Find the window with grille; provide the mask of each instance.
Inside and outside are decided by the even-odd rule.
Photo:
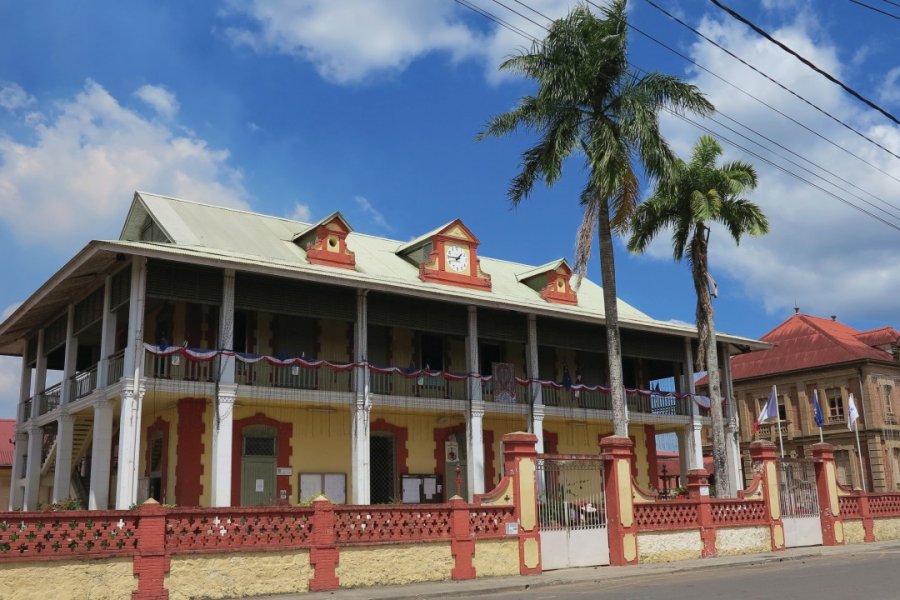
[[[900,448],[894,448],[891,453],[892,463],[893,480],[895,488],[896,489],[900,490]]]
[[[884,403],[885,417],[886,422],[892,423],[896,423],[896,419],[894,413],[892,400],[893,390],[893,386],[889,384],[884,384],[882,387],[882,394]]]
[[[778,408],[779,420],[783,421],[787,421],[786,400],[787,396],[781,394],[778,398]]]
[[[849,450],[835,450],[836,475],[837,479],[840,484],[849,487],[853,486],[852,464]]]
[[[151,476],[160,473],[162,468],[163,444],[163,440],[162,433],[154,433],[150,443],[150,467],[149,469]]]
[[[262,437],[248,436],[244,438],[244,456],[275,456],[275,439],[272,437]]]
[[[844,407],[841,389],[839,388],[830,388],[826,390],[826,395],[828,400],[829,420],[831,422],[840,421],[844,419]]]

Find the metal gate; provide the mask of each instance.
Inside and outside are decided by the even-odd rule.
[[[549,570],[570,567],[609,565],[609,552],[602,462],[596,457],[545,456],[537,460],[537,473],[539,492],[539,529],[541,537],[541,557],[543,570]]]
[[[777,464],[781,511],[784,526],[785,546],[790,547],[814,546],[823,544],[814,461],[804,459],[781,459]]]

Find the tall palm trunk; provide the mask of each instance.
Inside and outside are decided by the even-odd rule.
[[[598,221],[601,273],[604,300],[610,384],[613,410],[614,435],[628,437],[628,427],[626,413],[626,398],[622,372],[622,354],[618,321],[614,250],[610,223],[608,198],[600,200],[600,208]]]
[[[730,495],[730,485],[727,467],[726,444],[717,351],[713,320],[713,307],[708,282],[708,241],[705,236],[706,228],[702,226],[697,226],[691,244],[691,264],[693,281],[697,297],[696,316],[698,331],[698,368],[706,368],[709,386],[710,410],[712,423],[713,453],[717,495],[721,497]]]

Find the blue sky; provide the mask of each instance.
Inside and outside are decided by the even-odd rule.
[[[0,249],[0,311],[10,312],[90,239],[116,238],[135,188],[303,219],[317,219],[339,208],[357,231],[407,240],[458,216],[481,238],[483,255],[536,264],[572,254],[579,215],[576,199],[585,174],[578,159],[570,162],[563,180],[550,191],[539,186],[528,201],[512,210],[504,193],[531,138],[527,135],[476,143],[474,137],[489,116],[508,109],[531,88],[529,82],[497,74],[498,61],[523,46],[524,40],[449,0],[357,0],[260,2],[93,2],[87,8],[66,2],[3,3],[0,7]],[[806,313],[830,315],[859,328],[898,323],[896,298],[900,296],[900,234],[726,145],[726,159],[743,158],[759,165],[761,185],[752,196],[770,215],[772,234],[736,247],[714,230],[711,265],[720,290],[715,316],[720,330],[759,337],[790,314],[795,300]],[[895,21],[847,2],[732,1],[733,6],[824,67],[894,112],[900,112],[900,63]],[[677,74],[697,83],[719,109],[890,203],[900,206],[900,184],[806,133],[641,37],[631,38],[631,59],[641,67]],[[900,130],[708,3],[660,2],[761,68],[900,154]],[[638,0],[631,1],[632,22],[900,179],[900,163],[774,87]],[[631,257],[618,246],[618,295],[656,318],[693,322],[694,299],[686,266],[673,263],[666,239],[643,257]],[[0,412],[11,415],[18,378],[18,361],[0,358]],[[668,117],[663,126],[674,148],[685,154],[700,132]],[[472,2],[538,36],[539,29],[491,0]],[[525,3],[555,17],[574,3],[566,0],[534,0]],[[600,279],[596,260],[588,276]]]

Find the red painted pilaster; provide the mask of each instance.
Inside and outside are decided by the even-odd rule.
[[[503,436],[505,474],[512,478],[515,492],[514,497],[515,514],[519,527],[519,554],[521,575],[540,574],[542,570],[540,559],[540,538],[537,521],[537,482],[535,471],[537,454],[536,450],[537,436],[527,433],[510,433]]]
[[[706,470],[701,468],[687,471],[687,485],[689,497],[698,502],[698,522],[700,529],[700,534],[703,547],[701,556],[705,558],[717,556],[716,541],[716,530],[713,522],[709,496],[701,494],[701,490],[709,485],[708,478],[709,474]]]
[[[830,444],[821,443],[812,445],[812,454],[815,461],[815,469],[819,510],[824,546],[844,545],[843,520],[839,506],[832,506],[832,498],[837,499],[837,492],[835,475],[836,471],[833,448]]]
[[[607,503],[607,513],[610,559],[610,564],[614,566],[634,565],[638,563],[637,544],[637,531],[634,517],[632,484],[631,480],[632,466],[634,461],[632,440],[627,437],[615,436],[607,436],[600,440],[601,458],[603,462],[603,472]]]
[[[310,550],[310,563],[314,570],[314,575],[309,582],[309,592],[335,590],[340,587],[339,580],[336,575],[336,570],[339,560],[339,550],[336,544],[334,505],[326,499],[314,501],[313,530],[313,545]]]
[[[875,542],[876,540],[874,532],[874,523],[871,514],[869,501],[869,497],[867,493],[862,492],[858,497],[859,505],[859,510],[864,530],[864,542]]]
[[[177,407],[178,413],[175,478],[175,502],[180,506],[199,506],[203,488],[202,483],[203,467],[201,459],[204,453],[203,435],[205,431],[205,427],[203,419],[207,404],[207,400],[200,398],[183,398],[178,401]]]
[[[771,546],[772,551],[781,551],[785,549],[784,538],[784,529],[779,500],[779,491],[777,482],[776,459],[776,445],[769,441],[759,440],[751,443],[749,447],[752,462],[761,466],[763,498],[769,523]]]
[[[473,563],[473,558],[475,550],[475,542],[470,532],[470,510],[468,505],[461,497],[455,496],[449,500],[452,512],[451,531],[451,552],[454,559],[454,566],[451,571],[451,579],[456,580],[474,579],[477,575]]]
[[[154,500],[150,499],[139,507],[139,517],[136,535],[138,542],[133,561],[133,573],[138,579],[138,589],[132,592],[132,600],[168,600],[169,594],[165,587],[165,574],[169,571],[170,561],[165,551],[165,531],[166,521],[165,510]]]

